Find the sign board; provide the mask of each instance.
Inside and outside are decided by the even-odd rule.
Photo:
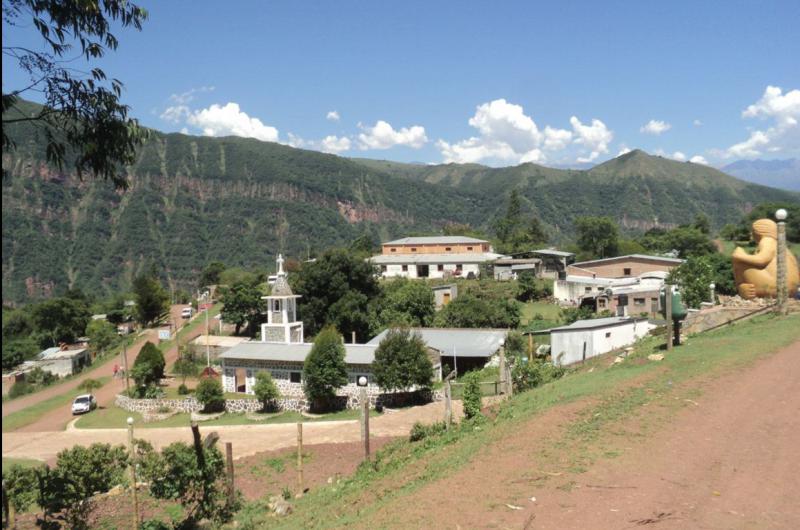
[[[159,340],[170,340],[171,336],[170,329],[166,328],[168,329],[159,329],[158,332],[158,336]]]

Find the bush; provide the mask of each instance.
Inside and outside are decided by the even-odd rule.
[[[134,363],[134,367],[144,365],[149,365],[150,369],[150,380],[157,383],[160,379],[164,377],[164,372],[166,364],[163,353],[161,351],[156,345],[148,341],[145,344],[140,351]]]
[[[150,519],[141,522],[137,530],[173,530],[173,525],[164,522],[159,520],[154,519]]]
[[[445,422],[441,421],[429,425],[423,424],[419,422],[415,422],[411,429],[409,438],[410,442],[416,442],[432,436],[438,435],[446,431],[447,427]]]
[[[209,377],[201,379],[195,390],[195,396],[198,401],[204,405],[204,412],[215,412],[224,410],[224,395],[221,383],[218,379]]]
[[[462,400],[463,404],[464,414],[468,420],[479,415],[482,407],[482,396],[480,384],[479,373],[475,372],[469,372],[464,378],[465,385],[463,391],[463,396]]]
[[[189,389],[185,384],[181,384],[180,386],[179,384],[178,391],[177,389],[179,395],[186,395],[190,394],[190,390]]]
[[[336,390],[348,383],[347,370],[345,362],[345,351],[341,335],[332,327],[327,327],[320,332],[315,339],[313,346],[304,363],[303,374],[303,380],[304,390],[308,399],[312,402],[314,408],[329,408],[336,395]]]
[[[33,392],[36,388],[25,381],[19,381],[12,386],[8,394],[9,398],[14,398]]]
[[[525,362],[518,358],[514,362],[512,370],[512,382],[515,392],[520,392],[528,390],[562,377],[566,371],[565,368],[555,366],[551,363],[543,361],[531,361]]]
[[[37,473],[35,468],[28,468],[15,464],[8,469],[3,471],[3,477],[9,502],[16,512],[23,512],[34,506],[37,503],[38,485]]]
[[[375,360],[373,364],[374,375],[380,387],[389,391],[400,390],[407,390],[414,386],[423,387],[429,387],[433,376],[433,368],[427,353],[427,347],[418,334],[413,334],[407,329],[391,329],[381,341],[375,352]]]
[[[279,391],[269,372],[267,371],[259,371],[256,375],[256,381],[253,390],[258,400],[261,401],[263,410],[267,410],[270,408],[270,404],[280,397]]]
[[[26,374],[25,380],[31,385],[44,386],[50,385],[59,378],[50,372],[44,370],[39,367],[36,367]]]

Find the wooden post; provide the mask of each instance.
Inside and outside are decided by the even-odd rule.
[[[352,331],[351,338],[351,343],[354,344],[356,343],[356,332],[354,331]]]
[[[511,376],[511,368],[507,366],[506,373],[506,377],[507,393],[509,397],[513,396],[513,382]]]
[[[302,495],[303,491],[303,463],[302,458],[303,436],[303,426],[302,422],[298,422],[297,425],[297,483],[298,495]]]
[[[452,395],[451,380],[456,376],[456,371],[454,370],[444,378],[445,388],[445,421],[446,427],[448,430],[452,422]]]
[[[129,416],[128,421],[128,442],[131,461],[130,471],[132,484],[133,508],[133,529],[137,530],[140,524],[138,498],[136,473],[135,464],[135,456],[133,430],[133,420]]]
[[[125,337],[123,344],[123,348],[122,352],[124,368],[125,372],[125,381],[126,393],[129,398],[130,396],[129,375],[129,371],[127,359],[127,346],[126,342],[128,337]]]
[[[533,334],[529,332],[528,339],[528,358],[529,362],[532,361],[534,352]]]
[[[227,470],[228,502],[228,507],[233,506],[235,503],[234,469],[232,451],[232,442],[226,442],[226,454]]]
[[[499,394],[505,394],[506,392],[506,386],[504,381],[503,381],[506,369],[506,363],[505,352],[504,347],[501,346],[499,356],[499,373],[500,385]],[[495,395],[498,395],[497,383],[495,386]]]
[[[665,312],[667,324],[666,343],[666,348],[669,352],[673,347],[673,339],[674,327],[672,315],[672,285],[669,284],[665,284]]]

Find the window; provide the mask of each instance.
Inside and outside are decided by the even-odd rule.
[[[394,251],[395,253],[397,249],[393,247],[391,249],[390,247],[390,252],[394,253]]]
[[[598,300],[598,306],[600,309],[604,309],[606,306],[606,300],[601,298],[599,299]]]
[[[381,271],[384,272],[388,271],[387,270],[387,266],[386,265],[382,265],[381,267]]]
[[[637,305],[645,305],[645,298],[634,298],[634,304]]]
[[[417,252],[417,248],[415,247],[411,247],[411,252]]]
[[[461,271],[463,268],[462,264],[456,264],[456,269],[457,271]]]
[[[631,268],[624,268],[623,271],[624,276],[630,276],[631,274]]]
[[[472,246],[468,246],[467,249],[467,251],[472,251],[473,249],[473,247]]]
[[[293,383],[301,383],[301,372],[290,372],[290,382]]]
[[[280,301],[278,300],[273,300],[273,310],[274,312],[278,312],[281,310],[280,307]]]
[[[407,272],[408,270],[408,266],[406,265],[402,265],[402,270],[403,272]]]
[[[442,264],[438,264],[437,266],[437,270],[440,271],[444,271],[444,265]]]
[[[453,249],[450,247],[446,247],[445,250],[447,252],[449,252]]]
[[[610,338],[611,336],[611,332],[606,332],[605,335],[606,338]]]
[[[591,293],[592,289],[591,287],[585,287],[585,293]]]

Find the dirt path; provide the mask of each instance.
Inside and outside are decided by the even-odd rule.
[[[96,378],[112,375],[113,364],[106,363],[84,374],[67,385],[62,385],[48,389],[33,395],[37,400],[30,403],[22,403],[17,406],[17,399],[11,403],[16,406],[15,410],[20,410],[51,397],[72,391],[78,394],[77,387],[86,378]],[[47,413],[32,423],[17,429],[18,432],[42,432],[60,430],[64,428],[73,418],[71,414],[71,404],[66,404]],[[106,385],[94,392],[98,405],[103,407],[112,406],[117,394],[125,389],[125,379],[111,379]],[[128,363],[131,367],[141,349],[148,340],[158,345],[157,330],[153,329],[146,331],[127,351]],[[180,328],[189,321],[180,319],[180,312],[186,305],[173,305],[170,312],[173,323]],[[178,354],[177,345],[173,345],[165,354],[165,360],[168,367],[176,361]],[[187,342],[204,332],[205,326],[199,326],[182,338],[183,343]],[[4,416],[8,413],[4,404],[3,411]]]
[[[89,445],[96,442],[118,444],[127,443],[127,431],[123,429],[71,429],[66,431],[46,432],[24,432],[16,431],[2,434],[3,457],[32,458],[51,462],[58,452],[74,445]],[[201,423],[201,432],[219,432],[221,443],[232,442],[236,459],[260,452],[295,446],[297,433],[296,423],[284,424],[204,427]],[[441,401],[422,406],[388,412],[370,421],[371,434],[376,437],[407,436],[415,420],[429,423],[443,419],[444,406]],[[308,444],[321,444],[347,442],[357,442],[360,438],[360,426],[357,420],[304,423],[304,442]],[[167,428],[137,429],[135,435],[152,443],[157,450],[176,441],[191,442],[191,429],[187,428]],[[454,413],[461,414],[460,402],[454,402]],[[72,418],[67,415],[66,422]]]
[[[655,525],[660,529],[707,528],[721,529],[742,528],[800,528],[800,359],[800,341],[757,362],[737,374],[716,379],[705,385],[703,394],[654,431],[626,431],[609,442],[602,438],[600,450],[623,456],[601,458],[585,472],[567,471],[569,460],[554,461],[541,454],[560,449],[547,444],[562,438],[553,435],[568,418],[558,418],[558,408],[521,427],[519,432],[451,476],[428,485],[383,508],[370,525],[393,527],[422,525],[433,528],[616,529]],[[633,425],[617,425],[621,429],[630,429]]]

